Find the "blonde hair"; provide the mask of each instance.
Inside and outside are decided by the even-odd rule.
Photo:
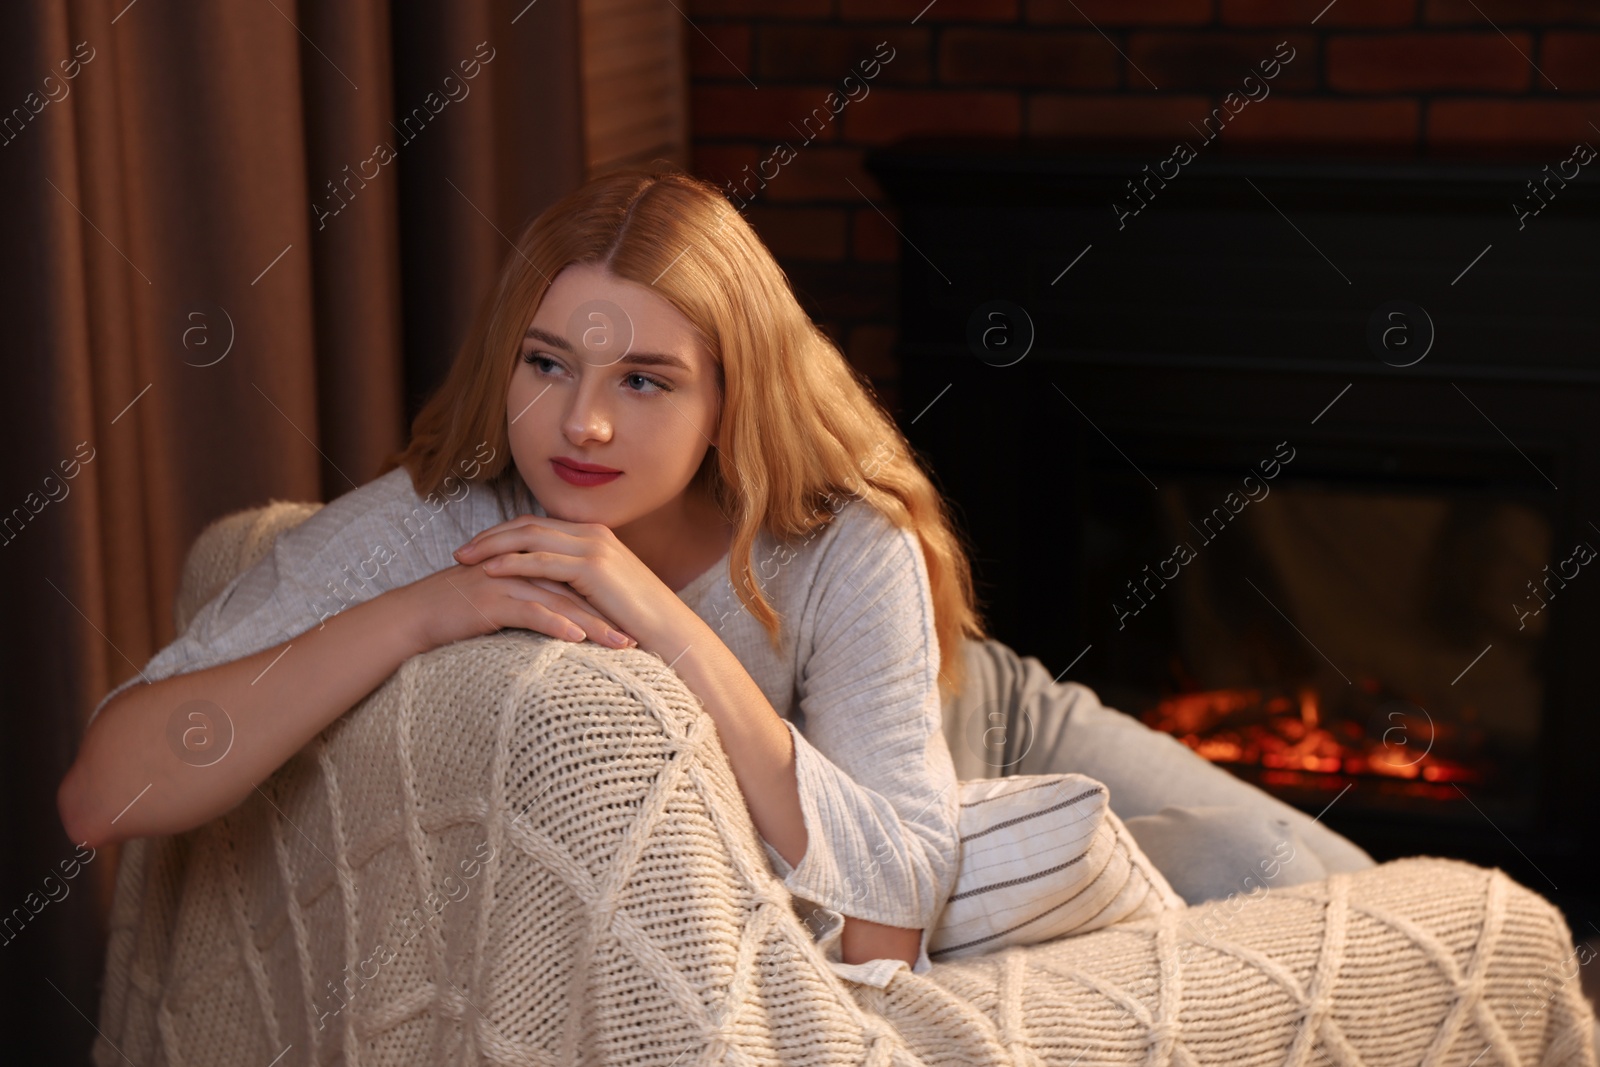
[[[525,331],[554,276],[569,264],[596,264],[619,278],[652,287],[693,325],[715,360],[722,407],[717,439],[690,483],[716,501],[734,526],[728,577],[741,600],[776,644],[781,620],[754,580],[750,561],[755,538],[763,526],[781,543],[804,539],[833,520],[840,496],[861,498],[920,541],[931,589],[944,695],[959,692],[963,681],[962,636],[983,637],[967,549],[945,501],[868,385],[799,305],[784,273],[750,226],[713,185],[665,165],[607,172],[566,196],[525,227],[481,306],[443,382],[415,418],[408,447],[388,458],[380,474],[405,465],[419,497],[440,491],[464,456],[492,449],[467,480],[489,483],[510,518],[517,500],[533,502],[509,455],[506,404]]]

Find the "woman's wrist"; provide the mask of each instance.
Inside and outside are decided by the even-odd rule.
[[[402,634],[407,658],[425,653],[450,642],[441,639],[436,630],[441,614],[437,609],[428,605],[426,595],[428,591],[423,584],[426,579],[386,591],[375,598],[373,602],[383,601],[386,612],[392,616]]]
[[[878,958],[904,959],[913,969],[920,957],[922,930],[894,927],[846,916],[840,942],[841,960],[848,964],[866,963]]]
[[[683,601],[678,600],[667,607],[667,617],[642,628],[645,632],[627,631],[637,640],[639,648],[659,656],[670,664],[681,662],[681,657],[693,655],[696,648],[706,645],[708,639],[715,636],[706,623]]]

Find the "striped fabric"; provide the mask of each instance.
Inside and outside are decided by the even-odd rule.
[[[956,886],[928,942],[930,959],[937,960],[984,954],[1005,946],[1037,943],[1187,906],[1142,851],[1110,806],[1105,784],[1082,774],[1060,773],[962,781],[959,814],[961,856]]]

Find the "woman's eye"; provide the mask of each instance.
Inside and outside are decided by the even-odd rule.
[[[547,372],[548,367],[557,365],[555,360],[541,352],[531,351],[523,354],[523,361],[533,366],[541,373]]]
[[[644,382],[651,386],[651,389],[634,390],[639,392],[670,391],[671,387],[664,382],[644,374],[635,372],[626,376],[624,380],[631,383],[638,382]]]

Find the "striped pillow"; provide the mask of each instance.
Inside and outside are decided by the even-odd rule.
[[[1005,946],[1041,942],[1187,906],[1109,808],[1109,788],[1084,774],[1059,773],[961,781],[959,824],[961,850],[957,882],[928,942],[929,958],[935,961],[983,954]]]

